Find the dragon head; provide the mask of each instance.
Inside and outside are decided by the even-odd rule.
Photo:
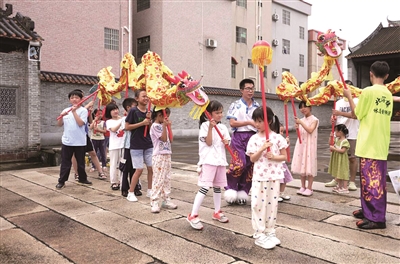
[[[329,30],[325,33],[319,33],[317,37],[317,41],[316,44],[320,52],[319,55],[326,55],[335,58],[339,57],[342,53],[341,44],[338,43],[338,38],[335,33],[336,32]]]
[[[194,80],[187,72],[183,71],[177,75],[173,77],[164,75],[164,76],[171,84],[175,84],[177,88],[176,92],[180,105],[185,105],[191,100],[197,105],[202,106],[208,103],[209,100],[207,94],[203,91],[201,86],[200,81]]]

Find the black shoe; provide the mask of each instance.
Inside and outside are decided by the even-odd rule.
[[[65,187],[65,183],[59,183],[56,185],[56,189],[61,189]]]
[[[353,214],[354,217],[359,219],[363,219],[364,217],[364,213],[363,215],[362,209],[361,209],[354,211]]]
[[[128,191],[122,191],[121,193],[123,197],[127,197],[128,195]]]
[[[385,229],[386,227],[386,223],[384,222],[373,222],[365,218],[363,219],[358,221],[356,224],[359,228],[364,229]]]
[[[142,192],[140,190],[136,190],[135,188],[134,192],[135,196],[142,196]]]
[[[87,180],[83,181],[78,181],[78,183],[88,185],[92,185],[92,182],[91,182]]]

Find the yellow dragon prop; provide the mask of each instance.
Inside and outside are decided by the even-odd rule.
[[[334,97],[343,96],[343,90],[345,86],[343,82],[335,80],[328,83],[326,87],[319,88],[319,93],[309,99],[308,94],[316,90],[325,80],[330,79],[329,76],[333,65],[337,64],[336,60],[342,53],[340,46],[337,42],[338,38],[333,31],[329,30],[325,33],[321,33],[318,35],[316,44],[320,52],[319,55],[324,55],[324,62],[319,71],[311,73],[311,78],[299,86],[298,82],[294,76],[289,72],[282,72],[282,82],[277,86],[276,91],[278,97],[286,103],[289,99],[294,98],[304,101],[309,105],[320,105],[326,103],[332,96]],[[393,94],[400,92],[400,76],[392,82],[386,85],[389,91]],[[359,97],[362,91],[363,90],[354,86],[346,85],[346,87],[350,89],[353,97]]]
[[[134,58],[131,54],[127,53],[121,62],[122,73],[118,82],[115,82],[115,76],[111,71],[111,67],[101,69],[98,74],[99,82],[99,86],[104,88],[99,90],[98,98],[104,100],[104,104],[108,103],[111,96],[118,96],[121,91],[127,91],[129,87],[134,90],[142,88],[146,90],[151,103],[156,106],[156,109],[164,109],[168,107],[181,107],[191,101],[193,101],[195,105],[190,113],[193,118],[197,119],[206,108],[209,102],[208,96],[203,91],[199,81],[194,80],[190,75],[183,71],[176,76],[174,76],[172,71],[165,65],[158,54],[154,52],[149,51],[143,55],[141,63],[136,65]]]

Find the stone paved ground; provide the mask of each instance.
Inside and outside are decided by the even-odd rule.
[[[224,224],[211,220],[213,209],[212,190],[204,201],[199,213],[204,225],[204,231],[193,230],[185,219],[191,208],[194,197],[197,191],[195,165],[173,162],[172,198],[178,206],[178,210],[163,210],[158,214],[151,214],[149,199],[142,195],[137,203],[131,203],[121,196],[119,191],[111,191],[109,182],[96,179],[96,173],[88,173],[93,186],[81,186],[71,178],[64,189],[60,190],[55,189],[59,171],[59,167],[36,168],[14,171],[0,171],[0,263],[400,263],[400,206],[399,197],[394,193],[388,193],[387,230],[359,230],[355,225],[356,220],[351,216],[351,212],[359,207],[359,192],[352,192],[347,195],[335,195],[319,181],[314,184],[315,190],[313,197],[304,197],[294,194],[300,184],[297,179],[290,183],[286,192],[292,196],[291,200],[280,204],[276,232],[282,243],[273,250],[265,250],[255,245],[252,235],[250,206],[229,206],[222,201],[223,210],[229,219],[229,223]],[[145,174],[142,180],[144,192],[146,188]]]

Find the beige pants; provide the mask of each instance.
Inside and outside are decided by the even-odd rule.
[[[252,222],[252,226],[254,230],[254,235],[258,236],[263,233],[274,233],[278,208],[278,201],[280,184],[280,180],[275,180],[271,181],[252,181],[251,198]]]

